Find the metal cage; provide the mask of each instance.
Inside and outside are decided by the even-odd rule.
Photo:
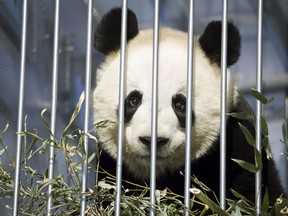
[[[30,81],[26,71],[34,61],[41,58],[41,66],[32,70],[38,70],[45,66],[45,71],[50,71],[49,85],[51,99],[40,100],[37,105],[36,101],[32,101],[30,106],[37,106],[42,103],[39,108],[50,106],[51,117],[50,122],[52,136],[56,135],[60,124],[57,117],[61,115],[67,118],[72,108],[68,109],[65,115],[59,110],[59,106],[68,107],[63,102],[63,95],[74,88],[67,80],[71,79],[71,60],[82,59],[78,66],[79,70],[85,70],[85,78],[74,79],[74,84],[81,82],[83,87],[78,88],[85,91],[85,110],[78,124],[83,125],[83,130],[86,134],[91,126],[90,110],[91,106],[91,90],[94,86],[94,68],[102,57],[92,51],[93,41],[93,30],[99,19],[108,9],[117,6],[122,6],[121,50],[119,104],[119,125],[118,130],[117,189],[115,201],[115,215],[120,215],[121,191],[122,154],[124,121],[125,80],[127,7],[141,8],[135,2],[126,0],[121,1],[99,1],[95,0],[77,1],[64,1],[56,0],[52,2],[23,0],[11,2],[5,1],[0,2],[0,21],[2,34],[13,35],[9,38],[0,37],[4,42],[10,40],[20,54],[19,61],[19,100],[12,103],[18,105],[17,130],[17,140],[9,144],[9,148],[16,148],[15,155],[15,184],[13,202],[13,215],[18,215],[19,185],[21,173],[21,167],[23,139],[21,133],[24,129],[25,108],[28,104],[24,102],[30,90],[26,91],[29,86],[35,84]],[[193,60],[193,36],[205,21],[210,10],[214,12],[213,16],[222,19],[222,44],[221,69],[222,73],[221,100],[221,149],[220,198],[221,208],[225,209],[226,205],[225,197],[226,171],[225,161],[226,153],[226,121],[227,61],[227,24],[230,14],[240,23],[246,23],[247,27],[242,27],[249,32],[247,38],[251,36],[250,32],[254,29],[255,38],[253,46],[256,50],[253,57],[249,54],[240,64],[252,57],[256,61],[250,65],[256,65],[256,73],[249,75],[257,77],[252,84],[243,79],[244,74],[236,74],[240,87],[245,92],[248,86],[255,85],[258,92],[281,94],[280,99],[276,104],[276,109],[281,109],[280,114],[283,114],[283,122],[287,116],[287,102],[284,106],[283,98],[287,100],[288,77],[287,72],[287,29],[288,23],[287,10],[288,6],[285,0],[279,0],[274,3],[266,3],[260,0],[257,4],[253,1],[238,1],[218,0],[214,11],[210,1],[204,1],[200,3],[193,0],[181,1],[162,1],[156,0],[139,2],[150,16],[150,20],[142,13],[143,26],[153,26],[154,36],[153,41],[153,83],[151,127],[152,135],[151,156],[150,215],[155,215],[156,166],[157,136],[158,48],[160,17],[165,24],[172,19],[176,20],[171,26],[177,25],[181,28],[187,30],[189,35],[187,55],[188,60],[187,71],[187,87],[188,91],[187,112],[185,175],[185,207],[190,210],[190,177],[191,173],[190,160],[192,102]],[[275,53],[276,58],[280,57],[274,69],[282,72],[269,83],[266,77],[263,85],[263,68],[267,63],[263,64],[263,54],[267,52],[263,46],[263,41],[267,40],[267,36],[263,36],[264,27],[263,10],[269,14],[265,24],[268,33],[274,32],[272,43],[279,48],[279,53]],[[81,215],[85,215],[86,204],[85,192],[88,185],[88,157],[85,158],[82,168],[82,176]],[[261,116],[263,112],[261,103],[257,100],[256,105],[257,124],[256,129],[256,141],[258,150],[261,150]],[[48,168],[48,178],[52,180],[55,176],[55,147],[52,142],[50,146],[50,156],[46,164]],[[44,40],[52,55],[45,60],[45,55],[35,58],[41,48],[34,40],[38,37]],[[287,163],[281,158],[279,168],[283,173],[282,178],[287,189]],[[76,14],[78,9],[81,14],[72,18],[74,23],[77,18],[83,29],[75,30],[69,21],[72,12]],[[48,186],[48,202],[47,215],[52,215],[52,195],[53,185]],[[261,196],[261,171],[255,175],[256,187],[256,198]],[[47,19],[45,29],[39,27],[35,21],[40,15]],[[261,199],[257,198],[255,202],[257,215],[260,215]],[[88,144],[88,137],[84,138],[84,148],[87,154],[91,154]],[[276,25],[278,18],[286,27],[286,31]],[[1,61],[3,55],[0,50],[0,70],[4,70],[4,65]],[[0,86],[0,99],[10,94],[3,92]],[[44,10],[47,5],[51,7],[41,15],[40,9]],[[74,49],[79,50],[79,54],[72,53]],[[0,112],[5,114],[6,110],[0,108]],[[13,23],[9,17],[15,18],[15,22]],[[242,71],[247,68],[238,66]],[[9,77],[3,71],[3,77]],[[64,88],[59,91],[59,85]],[[80,26],[77,22],[75,29]],[[16,30],[21,26],[22,31]],[[42,32],[37,34],[40,28]],[[185,215],[189,215],[188,209]],[[0,47],[4,45],[1,41]],[[6,81],[1,79],[0,83]],[[14,84],[16,90],[18,85]]]

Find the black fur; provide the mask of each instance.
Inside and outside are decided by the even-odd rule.
[[[200,46],[212,63],[216,63],[220,68],[221,64],[221,44],[222,22],[220,21],[211,21],[207,26],[204,32],[199,39]],[[240,55],[241,43],[241,37],[239,33],[239,31],[236,26],[235,26],[230,22],[228,22],[227,29],[228,38],[227,41],[227,66],[230,66],[234,64],[238,59]]]
[[[180,127],[185,128],[186,126],[186,97],[182,94],[177,94],[173,96],[172,101],[172,107],[177,117]],[[192,111],[192,123],[196,122],[195,121],[195,114],[193,110]],[[179,108],[179,104],[180,106],[182,108]]]
[[[125,110],[124,119],[125,123],[126,123],[130,122],[132,118],[136,112],[137,110],[140,106],[142,102],[142,93],[137,90],[133,90],[133,91],[129,93],[125,100]]]
[[[104,16],[101,21],[97,26],[97,28],[94,37],[94,46],[97,50],[106,55],[113,51],[116,51],[120,49],[121,33],[121,20],[122,12],[121,8],[116,8],[114,9],[113,9]],[[128,9],[127,20],[127,41],[131,40],[133,38],[137,35],[139,31],[138,28],[138,24],[136,16],[132,11]]]

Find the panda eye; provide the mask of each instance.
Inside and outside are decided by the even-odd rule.
[[[136,112],[141,105],[142,101],[142,97],[143,95],[140,91],[136,90],[132,90],[128,95],[125,100],[125,110],[124,119],[125,123],[126,123],[130,122]]]
[[[142,99],[142,95],[139,91],[135,90],[131,92],[130,93],[127,97],[125,101],[127,102],[125,102],[126,104],[126,108],[130,108],[134,110],[134,109],[139,107],[141,105]]]
[[[176,104],[174,106],[177,111],[181,112],[185,112],[186,110],[186,103],[182,101],[180,101],[176,102]]]
[[[135,97],[131,97],[129,101],[129,104],[134,107],[136,107],[140,105],[140,101],[139,98]]]
[[[175,95],[172,99],[172,106],[175,112],[180,113],[185,113],[186,111],[186,98],[185,96],[181,94],[179,94]]]

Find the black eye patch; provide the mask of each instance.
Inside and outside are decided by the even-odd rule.
[[[142,93],[137,90],[133,90],[133,91],[129,93],[125,100],[125,111],[124,115],[125,119],[125,123],[130,122],[132,118],[135,113],[142,103]]]
[[[172,97],[172,107],[178,119],[179,123],[181,127],[185,128],[186,124],[186,97],[182,94],[177,94]],[[194,111],[192,111],[192,120],[194,124],[195,118]]]

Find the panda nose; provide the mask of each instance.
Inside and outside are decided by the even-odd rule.
[[[162,146],[166,145],[169,141],[169,139],[167,138],[162,137],[158,137],[157,140],[157,146]],[[139,140],[145,145],[150,146],[151,144],[151,137],[145,136],[141,137],[139,137]]]

